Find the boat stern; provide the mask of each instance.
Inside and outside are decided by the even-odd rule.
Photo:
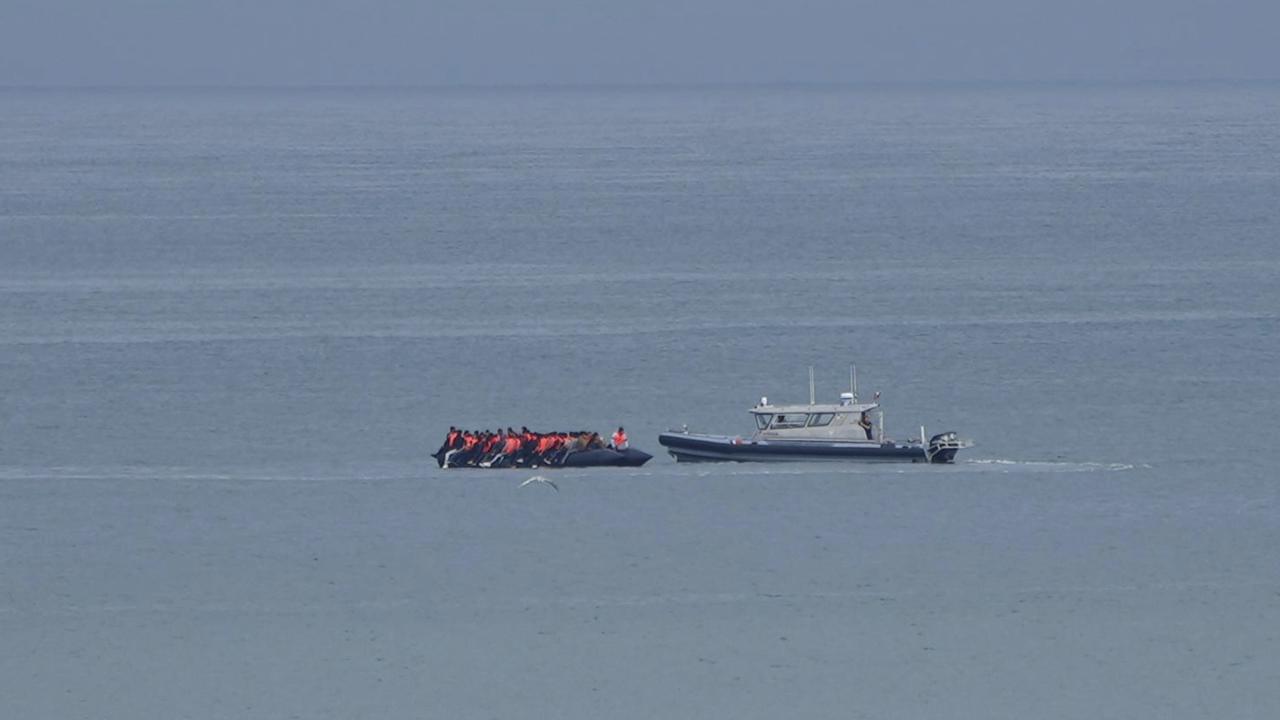
[[[959,438],[953,430],[934,435],[929,439],[926,451],[926,456],[929,462],[937,464],[952,463],[958,451],[972,446],[972,442]]]

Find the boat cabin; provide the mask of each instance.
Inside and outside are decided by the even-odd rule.
[[[767,398],[761,398],[761,402],[750,410],[754,418],[757,430],[755,439],[817,440],[829,440],[878,442],[882,434],[882,421],[878,403],[857,403],[852,393],[842,393],[840,404],[770,405]],[[865,428],[859,424],[864,414],[874,425],[872,439],[868,440]]]

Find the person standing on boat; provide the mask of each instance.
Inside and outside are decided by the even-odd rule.
[[[619,451],[626,450],[628,447],[628,439],[623,427],[619,426],[617,430],[612,437],[612,445],[613,449]]]
[[[857,424],[864,430],[867,440],[873,440],[873,426],[865,410],[861,415],[860,419]]]

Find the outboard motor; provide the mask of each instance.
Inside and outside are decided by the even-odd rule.
[[[953,430],[933,435],[929,440],[926,452],[929,462],[934,463],[952,463],[958,450],[966,446],[964,442],[958,439],[957,435]]]

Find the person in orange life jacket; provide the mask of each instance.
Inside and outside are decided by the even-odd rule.
[[[491,461],[502,455],[508,441],[509,434],[500,428],[495,435],[495,440],[491,450],[492,454],[489,460]]]
[[[545,464],[550,461],[550,457],[556,441],[556,437],[554,433],[549,433],[540,436],[534,451],[534,459],[541,464]]]
[[[502,441],[501,448],[502,454],[510,458],[512,453],[519,448],[520,441],[520,437],[512,428],[508,427]]]
[[[456,446],[444,453],[440,461],[440,467],[450,467],[456,462],[461,463],[466,461],[472,453],[478,442],[478,438],[472,433],[468,431],[458,431],[458,437]]]
[[[567,434],[560,432],[553,434],[549,449],[545,459],[549,463],[554,464],[558,462],[566,447],[568,439]]]
[[[458,429],[451,425],[444,441],[438,450],[433,454],[438,460],[443,468],[443,458],[449,451],[455,448],[459,433]]]
[[[477,464],[483,467],[487,467],[500,455],[505,439],[503,436],[501,428],[497,432],[490,433],[486,430],[486,437],[481,450],[477,458]]]
[[[579,450],[579,439],[575,434],[566,432],[560,434],[560,440],[557,445],[552,461],[553,464],[562,464],[568,455]]]
[[[539,438],[534,451],[537,456],[541,457],[550,449],[555,439],[554,435],[548,434]]]
[[[483,467],[487,467],[489,463],[499,451],[501,443],[500,430],[496,432],[492,432],[486,429],[482,435],[482,438],[477,450],[476,456],[470,464]]]
[[[628,449],[628,439],[623,427],[619,426],[619,427],[612,437],[612,448],[620,451]]]
[[[466,430],[460,430],[456,448],[446,453],[443,465],[443,467],[454,467],[465,463],[467,457],[472,453],[476,442],[474,433]]]
[[[514,461],[514,455],[519,447],[519,440],[517,436],[509,432],[504,434],[500,434],[493,453],[488,459],[480,463],[482,467],[506,467],[512,465]]]
[[[495,447],[498,443],[500,438],[497,434],[493,433],[486,429],[482,435],[476,458],[478,462],[489,460],[495,451]]]
[[[439,466],[443,468],[445,459],[450,450],[454,449],[455,443],[457,439],[459,431],[453,426],[450,427],[445,440],[437,451],[433,455],[438,461]]]

